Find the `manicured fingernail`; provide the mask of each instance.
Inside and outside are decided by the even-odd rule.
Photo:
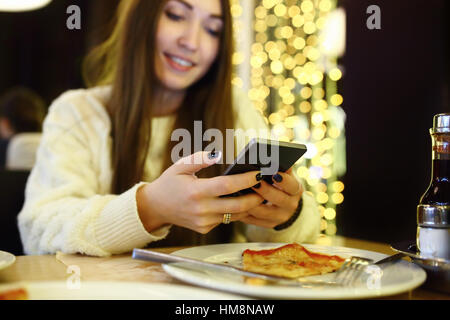
[[[208,159],[210,159],[211,160],[220,158],[221,154],[221,151],[211,151],[208,155]]]
[[[273,176],[273,180],[274,180],[279,183],[282,181],[282,176],[278,174],[276,174]]]
[[[256,180],[259,181],[263,180],[262,179],[262,177],[261,173],[258,173],[256,176]]]
[[[261,187],[261,183],[259,183],[254,186],[252,187],[258,189]]]

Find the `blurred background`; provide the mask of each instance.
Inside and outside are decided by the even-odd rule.
[[[415,239],[416,225],[416,207],[430,180],[431,166],[431,142],[428,131],[432,124],[433,114],[450,112],[449,93],[449,1],[443,0],[372,0],[231,0],[237,47],[232,60],[236,68],[232,84],[246,92],[271,126],[274,134],[281,140],[308,144],[309,154],[295,166],[297,174],[303,179],[308,190],[314,194],[320,206],[323,234],[331,236],[335,234],[388,243]],[[25,86],[41,96],[47,108],[53,100],[66,90],[84,87],[80,69],[83,56],[108,35],[118,0],[55,0],[36,10],[16,12],[0,11],[0,96],[13,87]],[[71,14],[65,11],[72,5],[79,6],[81,14],[81,29],[68,30],[66,23]],[[12,200],[4,195],[19,178],[4,176],[0,180],[2,203]],[[4,226],[15,219],[0,210],[0,221]],[[10,206],[20,208],[20,186],[19,195]],[[6,240],[0,239],[0,250],[15,251],[1,246]],[[368,8],[374,5],[378,7],[368,13]]]

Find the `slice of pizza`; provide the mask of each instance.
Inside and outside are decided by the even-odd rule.
[[[0,290],[0,300],[28,300],[28,293],[26,289],[22,288],[14,288],[16,289],[4,290]]]
[[[314,275],[318,275],[333,272],[341,267],[345,260],[344,258],[334,255],[329,255],[313,252],[296,243],[291,243],[275,249],[257,250],[252,250],[248,249],[243,252],[243,266],[245,270],[260,273],[291,278],[295,278]]]

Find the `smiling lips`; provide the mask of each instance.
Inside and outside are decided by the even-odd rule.
[[[191,61],[188,60],[183,58],[165,53],[164,54],[165,58],[168,63],[173,69],[177,71],[186,72],[190,70],[197,65]]]

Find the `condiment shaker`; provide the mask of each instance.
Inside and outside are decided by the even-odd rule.
[[[450,113],[436,114],[433,119],[433,128],[429,129],[432,140],[432,166],[431,181],[428,188],[421,198],[417,210],[417,245],[421,255],[433,258],[439,258],[450,259],[450,174]]]

